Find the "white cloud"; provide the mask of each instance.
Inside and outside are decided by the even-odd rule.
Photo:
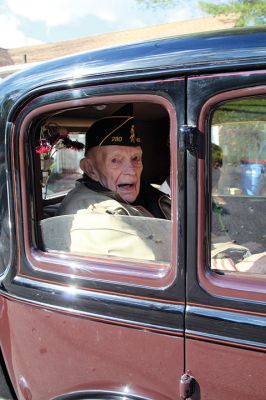
[[[25,36],[23,32],[19,28],[19,21],[15,17],[6,15],[0,14],[0,47],[7,48],[19,47],[36,44],[42,43],[38,40]]]
[[[203,16],[202,12],[197,8],[196,4],[195,3],[193,8],[192,2],[184,6],[175,8],[166,12],[165,18],[165,22],[173,22],[179,20],[187,20],[195,18],[199,18]]]
[[[33,21],[41,21],[45,22],[47,26],[58,26],[67,24],[86,16],[94,16],[106,21],[113,22],[118,21],[124,12],[130,5],[135,3],[134,0],[127,0],[127,3],[123,0],[73,0],[46,0],[41,2],[34,0],[5,0],[11,12],[16,15],[25,17]]]
[[[8,48],[36,44],[41,43],[41,41],[26,36],[23,32],[23,26],[27,20],[28,26],[34,20],[31,36],[37,35],[38,23],[43,26],[38,35],[40,38],[40,32],[46,33],[45,40],[54,41],[54,36],[58,40],[65,40],[62,33],[67,32],[66,37],[70,38],[72,33],[72,26],[75,25],[75,31],[73,31],[73,38],[79,37],[79,29],[76,27],[80,24],[82,35],[94,35],[109,31],[118,31],[132,29],[149,25],[161,24],[178,20],[184,20],[200,16],[196,0],[186,1],[188,0],[180,0],[176,7],[169,9],[160,8],[155,11],[142,7],[134,0],[45,0],[41,1],[35,0],[0,0],[6,11],[5,15],[0,15],[0,46]],[[55,34],[60,30],[62,39],[60,39]]]

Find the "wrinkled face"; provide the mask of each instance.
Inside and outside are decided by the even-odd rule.
[[[139,193],[140,187],[140,179],[143,168],[142,159],[142,151],[140,147],[120,146],[113,145],[109,146],[95,147],[88,152],[84,169],[81,163],[82,169],[93,179],[101,183],[101,185],[115,192],[117,192],[124,201],[131,203],[135,201]]]

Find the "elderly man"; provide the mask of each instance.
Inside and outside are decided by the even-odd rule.
[[[115,115],[97,120],[88,130],[86,134],[85,157],[80,161],[80,166],[84,173],[83,178],[71,192],[65,198],[58,211],[58,215],[74,214],[82,210],[87,210],[87,212],[106,213],[116,215],[145,216],[167,219],[171,219],[171,207],[169,197],[153,187],[142,182],[141,175],[143,170],[141,140],[136,131],[134,118],[132,114],[132,105],[123,106]]]

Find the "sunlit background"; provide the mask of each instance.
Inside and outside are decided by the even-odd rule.
[[[74,39],[85,36],[96,35],[108,32],[115,32],[139,28],[150,25],[167,23],[179,20],[186,20],[203,17],[209,15],[198,0],[187,1],[183,0],[76,0],[47,0],[43,1],[29,0],[0,0],[0,47],[8,49],[15,47]],[[253,12],[261,10],[261,24],[265,23],[266,7],[266,1],[222,1],[208,0],[209,5],[230,5],[234,7],[234,3],[250,3],[250,18]],[[215,12],[210,7],[210,11]]]
[[[47,60],[83,51],[152,39],[208,31],[229,29],[251,26],[265,26],[266,20],[266,0],[208,0],[204,1],[196,0],[66,0],[47,0],[43,1],[29,0],[0,0],[0,80],[22,68]]]

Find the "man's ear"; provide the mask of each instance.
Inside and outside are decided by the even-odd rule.
[[[99,176],[97,170],[95,169],[93,161],[89,158],[84,158],[80,160],[80,167],[82,170],[84,172],[92,179],[96,181],[99,181]]]

